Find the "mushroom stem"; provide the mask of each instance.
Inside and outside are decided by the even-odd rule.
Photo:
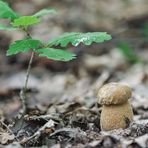
[[[130,104],[129,101],[124,102],[126,103],[115,105],[103,105],[102,109],[100,122],[101,124],[101,129],[106,131],[116,129],[123,128],[123,129],[128,127],[129,125],[133,120],[133,112]]]

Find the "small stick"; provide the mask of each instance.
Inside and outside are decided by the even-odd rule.
[[[7,129],[9,133],[13,135],[17,142],[20,140],[15,136],[15,135],[11,129],[1,120],[0,119],[0,123]]]
[[[53,128],[55,124],[55,122],[54,121],[50,119],[47,123],[45,123],[42,127],[37,130],[39,131],[37,131],[31,136],[27,138],[22,140],[22,141],[19,143],[24,144],[34,138],[37,139],[41,136],[42,132],[47,128]]]

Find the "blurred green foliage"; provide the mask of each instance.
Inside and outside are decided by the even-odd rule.
[[[123,54],[129,62],[134,63],[136,63],[142,61],[140,57],[136,54],[130,44],[126,42],[119,42],[117,46],[118,46],[118,48]]]

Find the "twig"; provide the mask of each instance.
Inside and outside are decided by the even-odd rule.
[[[37,115],[32,116],[28,116],[28,115],[24,117],[26,121],[27,120],[29,121],[32,120],[46,120],[44,121],[54,120],[55,123],[59,122],[60,124],[64,126],[64,123],[62,119],[58,116],[54,115],[48,115],[50,114],[46,115],[39,115],[35,116]]]
[[[83,131],[77,128],[61,128],[63,129],[59,129],[54,132],[50,134],[50,137],[55,136],[57,134],[61,133],[62,132],[66,132],[70,134],[68,135],[72,138],[78,137],[82,137],[86,136],[86,133]]]
[[[17,142],[20,140],[15,136],[15,135],[11,129],[2,121],[0,119],[0,123],[7,129],[9,133],[13,135]]]
[[[39,130],[35,132],[32,136],[22,140],[22,141],[19,143],[24,144],[34,138],[36,139],[40,137],[43,131],[47,128],[53,128],[55,124],[56,123],[52,120],[49,120],[45,125],[38,129]]]

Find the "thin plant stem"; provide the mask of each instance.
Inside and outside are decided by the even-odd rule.
[[[32,64],[34,56],[35,53],[32,51],[29,63],[26,75],[26,79],[24,87],[24,91],[26,91],[27,90],[27,86],[29,77]]]
[[[36,52],[32,51],[28,66],[26,74],[24,87],[21,89],[20,94],[20,98],[22,105],[22,113],[23,111],[22,115],[26,114],[27,108],[27,94],[26,96],[27,90],[28,82],[31,68],[33,60],[35,53]],[[25,31],[27,35],[28,38],[32,38],[28,30],[26,29],[28,28],[23,28],[23,31]]]
[[[28,83],[30,72],[33,60],[34,56],[35,53],[32,51],[30,59],[27,70],[25,83],[23,88],[21,89],[20,94],[20,99],[22,103],[23,116],[25,114],[27,110],[26,105],[27,107],[27,96],[26,95]]]

